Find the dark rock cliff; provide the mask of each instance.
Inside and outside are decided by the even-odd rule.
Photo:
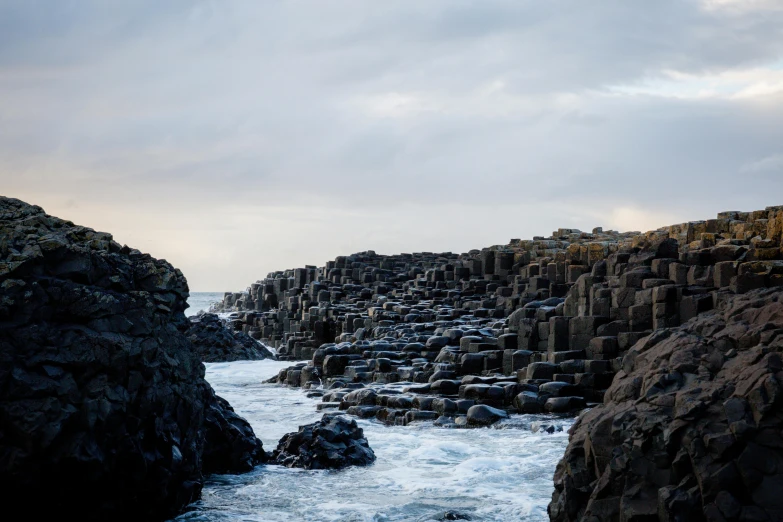
[[[783,289],[755,290],[745,295],[721,294],[715,310],[701,315],[678,328],[658,330],[635,345],[624,358],[623,365],[606,394],[605,403],[582,416],[572,428],[569,446],[555,473],[556,490],[548,510],[553,521],[783,521],[783,319]]]
[[[0,196],[0,489],[3,493],[4,510],[23,512],[31,518],[55,514],[59,519],[74,515],[81,520],[150,520],[170,518],[200,495],[204,473],[245,471],[266,457],[250,426],[217,397],[204,379],[204,367],[185,334],[190,324],[183,313],[189,291],[183,274],[168,263],[113,242],[112,236],[46,215],[41,208]]]

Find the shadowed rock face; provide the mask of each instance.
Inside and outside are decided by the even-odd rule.
[[[657,331],[637,343],[624,358],[623,365],[606,394],[605,403],[582,416],[572,429],[570,444],[554,475],[556,490],[548,510],[553,521],[647,521],[689,521],[783,520],[783,289],[767,289],[740,295],[723,294],[717,309],[700,316],[681,327]]]
[[[188,338],[203,362],[227,362],[241,360],[262,360],[268,358],[274,358],[274,354],[258,342],[242,331],[235,331],[227,328],[216,314],[202,313],[190,319],[190,327],[188,331]]]
[[[46,215],[41,208],[0,196],[0,489],[3,493],[4,509],[18,508],[32,519],[47,515],[62,518],[77,514],[80,520],[150,520],[170,518],[199,496],[204,472],[245,471],[264,458],[261,445],[246,422],[234,414],[226,402],[216,397],[204,377],[204,367],[184,333],[189,325],[184,313],[189,290],[183,274],[166,262],[113,242],[112,236]]]

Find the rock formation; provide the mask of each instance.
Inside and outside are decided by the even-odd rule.
[[[111,236],[46,215],[41,208],[5,197],[0,198],[0,484],[6,512],[24,513],[29,519],[130,520],[157,520],[171,518],[199,496],[205,472],[245,471],[263,457],[262,445],[244,420],[235,415],[204,380],[204,367],[184,333],[190,326],[184,314],[188,289],[184,275],[166,262],[114,242]]]
[[[766,289],[739,295],[719,293],[716,309],[694,319],[679,328],[658,330],[633,346],[624,357],[622,367],[607,392],[604,404],[582,415],[572,429],[568,448],[555,473],[556,490],[549,508],[550,518],[559,522],[585,520],[600,522],[620,520],[683,521],[783,521],[783,289]]]
[[[187,335],[191,343],[203,362],[225,362],[241,360],[261,360],[275,357],[271,351],[242,331],[234,330],[227,328],[216,314],[206,313],[201,313],[190,318],[190,325]]]
[[[783,206],[752,212],[722,212],[714,219],[678,224],[645,233],[558,229],[549,237],[538,237],[460,254],[427,252],[384,256],[371,251],[336,258],[320,268],[312,266],[271,273],[242,293],[227,293],[219,309],[234,312],[233,327],[277,348],[281,359],[306,360],[280,372],[277,381],[288,386],[324,387],[321,410],[340,409],[350,414],[394,424],[438,419],[439,424],[470,428],[503,418],[502,414],[488,415],[484,408],[474,410],[474,422],[468,422],[468,412],[475,404],[520,413],[576,413],[588,406],[600,404],[630,347],[656,330],[675,327],[715,307],[727,294],[742,294],[758,288],[783,286]]]
[[[289,467],[296,467],[308,469],[338,469],[350,466],[364,466],[373,463],[376,457],[363,435],[363,431],[354,420],[338,415],[326,415],[321,421],[300,427],[299,431],[285,435],[271,456],[276,463]]]

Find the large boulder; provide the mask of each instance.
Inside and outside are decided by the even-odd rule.
[[[190,324],[184,314],[189,290],[183,274],[168,263],[114,242],[111,236],[45,214],[41,208],[0,196],[0,484],[6,512],[24,512],[30,519],[129,520],[159,520],[171,518],[199,497],[205,471],[245,471],[264,458],[262,447],[249,425],[216,396],[204,377],[204,367],[185,334]]]
[[[261,344],[242,331],[235,331],[226,327],[222,320],[215,314],[203,312],[190,318],[190,326],[187,333],[189,339],[193,347],[200,356],[203,362],[227,362],[241,360],[261,360],[269,358],[275,358],[274,354]]]
[[[280,441],[272,456],[275,463],[290,467],[296,467],[308,469],[336,469],[352,466],[364,466],[373,463],[376,457],[363,435],[363,431],[354,420],[340,415],[334,416],[325,415],[323,419],[315,423],[299,427],[299,431],[285,435]]]
[[[783,520],[783,335],[783,289],[766,289],[742,295],[716,294],[717,309],[701,315],[678,328],[658,330],[633,346],[623,360],[623,365],[606,394],[604,404],[585,413],[571,429],[569,446],[555,473],[555,491],[549,507],[550,519],[559,522],[586,520],[598,522],[622,520],[690,521]]]

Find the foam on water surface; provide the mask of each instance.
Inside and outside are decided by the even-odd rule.
[[[547,521],[546,509],[553,489],[552,478],[556,464],[567,446],[567,427],[573,421],[528,415],[512,417],[497,427],[469,430],[438,428],[428,422],[405,426],[385,426],[372,420],[357,420],[377,457],[375,465],[336,471],[311,471],[272,466],[259,466],[251,473],[235,476],[213,476],[206,483],[202,500],[192,507],[196,509],[179,517],[179,521],[337,521],[376,522],[437,520],[447,510],[469,515],[472,520],[513,521]],[[237,412],[248,419],[267,451],[271,451],[283,435],[322,417],[314,408],[320,399],[308,399],[303,390],[262,383],[292,362],[255,361],[207,364],[207,378],[218,394],[227,399]],[[530,423],[546,419],[548,423],[565,427],[564,431],[551,434],[531,432]]]
[[[190,317],[196,315],[202,311],[208,311],[211,305],[220,302],[222,299],[224,294],[221,292],[191,292],[187,301],[189,306],[189,307],[185,312],[186,316]]]

